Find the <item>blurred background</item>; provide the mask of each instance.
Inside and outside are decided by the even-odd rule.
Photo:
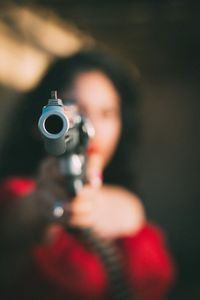
[[[140,108],[141,124],[141,141],[138,159],[139,179],[139,192],[146,207],[148,218],[157,223],[164,229],[178,268],[178,280],[168,299],[193,300],[200,299],[200,241],[199,237],[200,219],[199,214],[200,186],[199,182],[200,164],[199,154],[200,150],[199,128],[200,118],[199,84],[200,70],[200,6],[193,1],[181,0],[162,1],[106,0],[97,1],[65,0],[36,1],[1,1],[0,12],[0,165],[1,163],[1,151],[9,125],[9,121],[24,93],[34,88],[40,80],[50,64],[58,57],[71,54],[83,47],[90,47],[97,42],[103,45],[129,62],[131,66],[136,65],[139,70],[142,96]]]

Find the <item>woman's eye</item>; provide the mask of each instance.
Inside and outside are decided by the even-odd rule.
[[[85,108],[81,107],[79,107],[79,113],[80,113],[85,116],[87,116],[87,113]]]

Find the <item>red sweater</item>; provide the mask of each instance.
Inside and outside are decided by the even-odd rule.
[[[25,298],[30,299],[54,299],[59,300],[64,299],[99,300],[112,299],[107,293],[108,289],[108,280],[104,266],[98,256],[84,246],[73,236],[60,229],[57,238],[53,243],[46,245],[36,245],[32,251],[34,265],[34,269],[27,279],[26,287],[30,294],[26,294]],[[174,279],[174,266],[171,258],[166,246],[164,236],[160,229],[153,225],[147,223],[136,235],[120,238],[117,242],[124,259],[125,269],[125,275],[127,275],[129,286],[133,289],[136,299],[145,300],[154,300],[163,299]],[[18,198],[27,194],[33,190],[35,185],[33,180],[25,178],[12,178],[5,181],[0,188],[0,198],[2,202]],[[37,297],[32,296],[37,293]],[[18,290],[20,292],[21,286]]]

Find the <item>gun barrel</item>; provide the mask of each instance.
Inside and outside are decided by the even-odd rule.
[[[56,105],[48,105],[43,108],[43,111],[38,123],[38,127],[44,140],[45,146],[46,151],[50,154],[53,155],[59,155],[63,154],[66,150],[66,143],[65,138],[67,133],[69,129],[69,121],[64,111],[62,106]]]

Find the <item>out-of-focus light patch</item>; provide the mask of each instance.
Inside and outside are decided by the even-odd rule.
[[[50,11],[46,10],[41,13],[41,9],[32,9],[15,6],[11,6],[4,10],[0,22],[0,83],[5,86],[22,91],[26,91],[33,88],[40,80],[48,66],[53,60],[56,57],[69,55],[79,50],[84,47],[90,47],[93,43],[93,39],[88,36],[83,34],[75,27],[62,21],[52,13]]]
[[[93,43],[93,39],[89,36],[79,31],[75,26],[70,23],[64,22],[53,13],[53,12],[36,7],[31,9],[25,8],[16,8],[10,11],[10,16],[15,22],[16,26],[20,32],[29,37],[35,45],[40,47],[52,54],[60,56],[65,56],[71,54],[80,49],[85,45],[89,45]]]
[[[32,88],[37,83],[44,73],[49,63],[49,57],[40,51],[24,43],[20,43],[20,41],[14,40],[6,34],[7,32],[2,24],[0,24],[0,33],[1,31],[0,40],[0,81],[4,86],[11,87],[18,90],[25,91]]]

